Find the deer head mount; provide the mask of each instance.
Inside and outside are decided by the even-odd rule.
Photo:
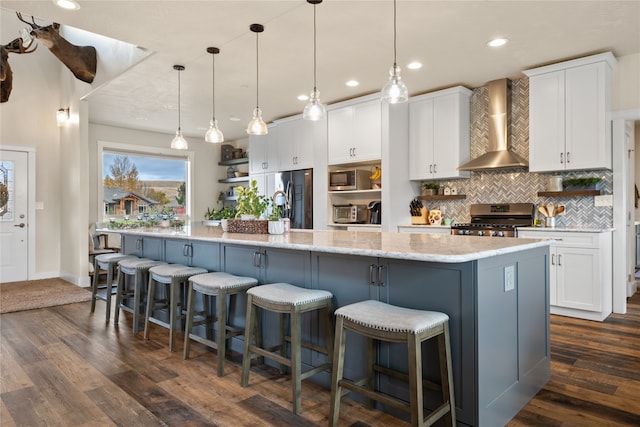
[[[17,38],[8,44],[0,46],[1,63],[0,67],[0,104],[8,101],[12,88],[12,83],[13,73],[9,64],[8,59],[9,53],[13,53],[22,54],[31,53],[37,49],[37,44],[33,49],[28,50],[33,43],[33,39],[26,47],[23,44],[22,38]]]
[[[92,83],[96,73],[97,61],[96,49],[92,46],[77,46],[69,42],[59,34],[60,25],[57,22],[47,26],[39,26],[32,15],[32,22],[25,21],[19,12],[16,12],[18,19],[31,27],[30,35],[44,44],[74,75],[78,79],[87,83]]]

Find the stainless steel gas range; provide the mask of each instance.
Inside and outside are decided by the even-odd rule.
[[[471,219],[469,223],[457,223],[451,226],[451,235],[487,236],[488,237],[516,237],[517,233],[517,227],[528,227],[533,225],[534,213],[534,204],[528,203],[513,203],[509,204],[474,204],[470,206],[470,213]]]

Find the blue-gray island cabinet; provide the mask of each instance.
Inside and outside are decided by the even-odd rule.
[[[255,277],[262,283],[287,282],[297,286],[327,290],[333,293],[335,308],[361,300],[373,299],[408,308],[440,311],[449,314],[457,417],[460,425],[483,426],[505,425],[550,379],[548,240],[393,233],[333,231],[293,231],[284,235],[261,235],[222,233],[219,227],[187,227],[182,231],[142,230],[121,230],[123,253],[149,256],[150,251],[159,259]],[[344,376],[355,378],[364,372],[364,338],[348,334]],[[406,349],[399,345],[383,343],[378,350],[381,363],[387,367],[407,370]],[[423,351],[425,363],[424,377],[437,381],[439,376],[435,345],[427,342]],[[381,375],[377,385],[388,394],[407,398],[407,388],[405,383]],[[318,319],[307,315],[304,327],[306,338],[317,341],[323,336]],[[263,325],[267,342],[274,339],[276,317],[265,317]],[[303,356],[305,365],[316,366],[324,361],[323,355],[308,350]],[[240,305],[229,313],[237,324],[244,324],[244,301],[240,298]],[[425,407],[437,407],[437,393],[425,392]],[[329,374],[324,372],[309,379],[329,387]],[[241,351],[241,342],[237,341],[231,347]]]

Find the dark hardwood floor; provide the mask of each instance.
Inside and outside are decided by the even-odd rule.
[[[196,426],[204,425],[221,426],[304,426],[327,425],[329,391],[306,381],[303,386],[303,412],[301,416],[292,415],[289,378],[267,369],[253,368],[249,389],[239,387],[240,364],[231,362],[226,364],[226,377],[218,378],[215,371],[216,355],[197,343],[193,343],[190,361],[182,360],[181,344],[175,353],[168,353],[168,335],[165,329],[154,326],[150,341],[144,341],[140,333],[134,336],[131,331],[131,315],[122,312],[120,329],[104,323],[104,304],[99,302],[95,314],[89,315],[89,302],[0,315],[1,342],[0,349],[0,423],[1,427],[20,426],[150,426],[163,425]],[[640,292],[630,300],[628,314],[612,316],[602,323],[551,316],[552,379],[508,425],[515,426],[640,426]],[[390,426],[406,424],[390,415],[368,410],[345,396],[339,423],[346,426]]]

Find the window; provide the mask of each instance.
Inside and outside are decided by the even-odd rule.
[[[99,211],[104,220],[115,217],[124,217],[139,218],[147,214],[165,213],[189,216],[191,211],[191,174],[192,152],[183,152],[177,153],[173,150],[123,144],[100,142],[98,152],[99,173],[98,188]]]

